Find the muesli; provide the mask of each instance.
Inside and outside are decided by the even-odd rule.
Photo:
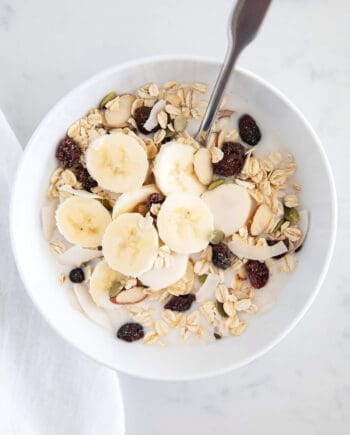
[[[145,344],[157,343],[163,345],[172,341],[169,337],[176,335],[184,341],[190,337],[206,342],[231,335],[238,336],[245,330],[248,318],[259,310],[255,297],[256,292],[263,292],[272,274],[292,272],[296,265],[296,252],[301,248],[307,229],[307,212],[300,210],[300,185],[293,180],[297,165],[292,155],[283,155],[278,149],[265,155],[257,152],[264,136],[264,127],[249,114],[239,112],[239,107],[230,108],[224,101],[205,148],[193,136],[205,111],[207,86],[202,83],[180,83],[172,81],[164,84],[149,83],[129,94],[110,92],[99,104],[71,126],[56,148],[58,167],[52,175],[48,191],[48,201],[42,209],[43,231],[52,253],[57,257],[60,283],[65,286],[74,305],[96,323],[113,331],[119,339],[130,342],[142,339]]]

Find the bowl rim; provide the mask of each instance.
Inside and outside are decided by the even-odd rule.
[[[282,100],[302,121],[309,132],[320,154],[324,164],[329,182],[331,194],[330,201],[332,218],[328,252],[324,261],[324,265],[317,282],[301,310],[291,323],[266,345],[248,357],[241,360],[217,369],[203,371],[194,375],[183,374],[169,375],[146,375],[134,370],[129,370],[125,367],[117,367],[104,361],[98,356],[89,354],[55,326],[45,312],[41,310],[34,293],[26,284],[24,271],[18,258],[19,246],[16,241],[15,230],[13,223],[15,206],[14,202],[15,194],[20,179],[19,174],[29,152],[35,143],[40,131],[45,125],[60,105],[70,96],[76,92],[90,86],[104,77],[118,71],[136,66],[162,62],[177,61],[192,61],[219,66],[221,62],[216,58],[203,56],[175,54],[173,55],[158,55],[138,58],[117,64],[101,71],[75,86],[55,103],[38,124],[28,142],[23,152],[15,174],[13,186],[11,190],[11,199],[9,212],[10,236],[12,249],[18,272],[26,291],[34,305],[52,329],[70,345],[95,361],[115,371],[127,374],[137,378],[164,381],[182,381],[203,379],[224,374],[247,365],[265,354],[278,344],[294,329],[310,308],[320,290],[328,271],[334,250],[336,238],[338,219],[338,213],[337,196],[334,178],[328,158],[320,140],[312,126],[299,109],[279,90],[264,79],[252,72],[244,68],[236,67],[235,71],[253,80]]]

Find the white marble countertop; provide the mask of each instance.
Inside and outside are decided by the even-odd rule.
[[[149,382],[122,376],[126,405],[127,434],[133,435],[239,433],[244,435],[347,434],[350,429],[350,329],[347,246],[350,234],[350,184],[346,178],[349,172],[350,146],[348,139],[348,108],[350,97],[350,70],[349,29],[350,3],[346,0],[275,0],[259,39],[243,55],[239,63],[260,75],[282,90],[305,114],[320,135],[335,173],[340,209],[338,240],[330,270],[319,296],[309,312],[296,328],[280,345],[256,362],[231,374],[203,381],[174,383]],[[117,0],[101,0],[97,3],[80,0],[62,0],[55,2],[40,0],[0,0],[0,104],[22,143],[26,142],[37,123],[54,102],[81,81],[103,68],[128,59],[160,53],[184,53],[206,55],[222,58],[225,50],[225,20],[232,0],[135,0],[127,3]]]

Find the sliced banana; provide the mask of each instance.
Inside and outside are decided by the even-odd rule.
[[[116,304],[112,303],[109,298],[109,291],[113,284],[117,281],[121,281],[125,276],[109,267],[106,261],[100,261],[94,269],[90,279],[90,286],[89,291],[92,298],[96,305],[103,308],[110,309],[117,309]]]
[[[118,199],[115,204],[112,215],[113,219],[123,213],[129,212],[133,212],[138,205],[147,201],[148,196],[153,193],[157,193],[159,192],[157,188],[154,184],[149,184],[151,185],[146,185],[141,187],[140,189],[122,194]]]
[[[201,147],[195,154],[194,157],[194,169],[199,181],[205,185],[207,185],[212,181],[213,175],[213,170],[211,152],[206,148]]]
[[[194,157],[195,149],[190,145],[183,144],[179,142],[173,141],[167,143],[161,147],[159,152],[155,158],[153,171],[156,179],[157,184],[161,191],[166,195],[178,192],[187,192],[199,196],[205,189],[204,185],[199,181],[194,171]]]
[[[214,215],[215,228],[222,230],[227,237],[232,234],[245,224],[250,216],[252,207],[252,200],[245,188],[234,184],[223,184],[212,190],[206,192],[201,196]]]
[[[129,135],[122,133],[115,133],[101,136],[94,141],[87,150],[86,157],[87,168],[92,177],[96,180],[101,187],[117,193],[129,192],[137,189],[141,187],[146,177],[149,165],[146,152],[136,139]]]
[[[101,243],[103,234],[106,228],[111,221],[111,217],[109,213],[98,200],[83,198],[76,196],[72,196],[60,204],[56,212],[56,220],[57,228],[67,241],[85,248],[91,248],[99,246]]]
[[[213,216],[209,208],[203,200],[197,196],[186,193],[175,193],[168,196],[163,204],[157,217],[157,224],[160,237],[163,241],[172,250],[181,254],[187,254],[199,252],[208,245],[209,236],[214,227],[214,221]]]
[[[172,254],[169,266],[167,268],[164,264],[161,268],[156,269],[154,268],[143,274],[138,277],[141,282],[146,286],[150,287],[151,290],[157,291],[165,288],[175,283],[182,278],[186,271],[187,264],[188,260],[188,255]]]
[[[158,234],[154,227],[152,218],[144,217],[138,213],[124,213],[116,218],[107,228],[104,234],[102,242],[103,249],[103,253],[108,264],[112,269],[128,276],[136,277],[151,269],[158,253]]]

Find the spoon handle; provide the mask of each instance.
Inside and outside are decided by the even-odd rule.
[[[242,50],[254,39],[258,31],[270,4],[272,0],[238,0],[230,15],[228,22],[228,47],[226,55],[208,104],[207,108],[196,137],[199,142],[205,145],[206,140],[216,116],[224,92],[234,66],[237,59]]]

